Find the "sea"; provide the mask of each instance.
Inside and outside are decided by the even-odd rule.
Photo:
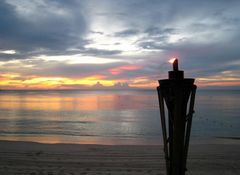
[[[30,90],[8,91],[2,90],[0,93],[0,140],[27,141],[45,143],[62,143],[85,144],[128,145],[142,144],[143,145],[153,145],[162,144],[162,130],[160,120],[157,90],[64,90]],[[199,143],[221,139],[223,140],[232,139],[239,139],[240,135],[240,90],[197,90],[191,135],[191,143]]]

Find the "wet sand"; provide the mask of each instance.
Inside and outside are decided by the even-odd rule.
[[[0,175],[12,175],[14,174],[23,175],[27,174],[32,175],[161,175],[165,174],[165,163],[162,146],[147,146],[127,145],[123,146],[117,145],[94,145],[60,144],[44,144],[28,142],[6,141],[0,141]],[[190,149],[188,163],[188,170],[186,174],[193,175],[240,175],[240,144],[196,144],[190,145]]]

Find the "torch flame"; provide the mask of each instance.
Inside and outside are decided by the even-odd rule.
[[[172,64],[174,63],[174,61],[178,58],[171,58],[168,62]]]

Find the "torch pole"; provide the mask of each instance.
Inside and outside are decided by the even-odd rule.
[[[191,130],[193,111],[194,113],[194,104],[196,89],[196,85],[194,85],[194,79],[190,78],[184,78],[184,72],[179,70],[178,69],[178,62],[177,58],[172,60],[173,66],[173,71],[169,71],[169,79],[159,80],[159,86],[157,87],[159,100],[160,114],[161,119],[164,149],[166,163],[166,167],[167,175],[185,175],[189,144]],[[164,106],[165,108],[164,101],[168,111],[168,120],[166,120],[165,111]],[[188,112],[187,109],[188,105],[189,107]],[[168,123],[168,128],[166,127]]]

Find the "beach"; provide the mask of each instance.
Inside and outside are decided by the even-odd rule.
[[[150,175],[165,175],[165,163],[163,151],[163,147],[160,145],[99,145],[69,144],[46,144],[30,142],[10,141],[0,141],[0,175],[26,174],[33,175],[106,175],[141,175],[145,174]],[[198,144],[190,145],[189,155],[187,168],[189,169],[186,174],[191,175],[240,175],[240,156],[239,141],[235,141],[235,144],[225,142],[214,144]]]

